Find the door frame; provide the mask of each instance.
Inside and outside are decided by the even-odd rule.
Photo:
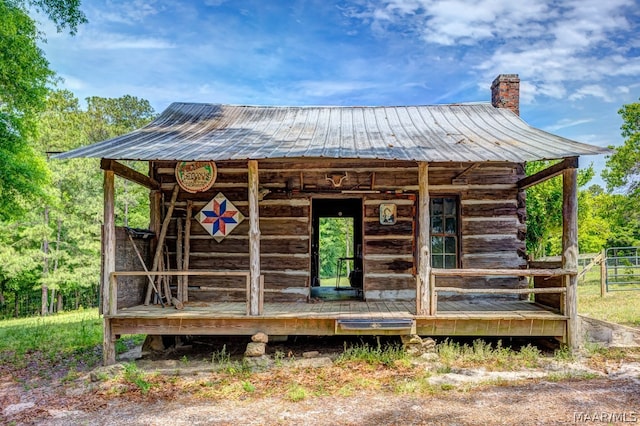
[[[311,232],[310,251],[311,255],[310,276],[310,285],[312,286],[319,281],[319,222],[321,217],[345,217],[354,219],[353,245],[354,251],[354,269],[359,269],[362,273],[362,278],[364,283],[363,241],[364,239],[364,208],[363,197],[313,197],[311,200]],[[364,295],[364,287],[362,293]]]

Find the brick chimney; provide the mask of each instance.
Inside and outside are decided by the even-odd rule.
[[[519,92],[520,80],[518,74],[502,74],[496,77],[491,86],[492,101],[492,105],[497,108],[505,108],[509,109],[519,116]]]

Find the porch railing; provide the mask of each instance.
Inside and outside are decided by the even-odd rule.
[[[530,277],[538,276],[549,277],[568,276],[577,275],[577,271],[562,269],[432,269],[429,278],[429,305],[425,313],[428,315],[436,315],[437,311],[437,298],[439,292],[448,292],[462,294],[497,294],[510,295],[533,294],[547,294],[554,293],[564,295],[574,290],[564,285],[560,287],[530,288],[518,288],[514,289],[498,288],[482,288],[474,289],[455,287],[436,287],[436,277],[472,277],[495,276],[507,276]],[[574,294],[573,297],[564,297],[564,302],[561,306],[561,313],[566,313],[571,312],[567,304],[576,299]]]
[[[163,276],[190,276],[213,277],[228,277],[233,276],[245,278],[245,288],[233,288],[209,286],[203,287],[207,290],[216,291],[228,291],[245,292],[246,296],[246,311],[248,316],[250,313],[250,271],[222,271],[200,270],[192,270],[190,271],[167,271],[157,272],[135,271],[118,271],[110,273],[109,284],[109,295],[108,308],[104,311],[109,315],[116,315],[118,310],[117,304],[118,288],[118,276],[146,276],[150,277]],[[258,309],[259,315],[262,314],[263,306],[263,300],[262,296],[264,283],[262,274],[260,277],[260,296],[258,302]]]

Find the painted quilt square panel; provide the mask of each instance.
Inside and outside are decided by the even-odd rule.
[[[232,232],[234,228],[244,220],[244,216],[222,193],[218,193],[198,214],[196,218],[200,223],[212,236],[217,242],[221,242],[224,238]]]

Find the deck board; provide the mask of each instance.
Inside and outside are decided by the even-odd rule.
[[[355,301],[341,302],[300,303],[265,303],[262,318],[340,318],[344,317],[387,318],[410,318],[417,317],[414,304],[406,301],[377,301],[373,302]],[[439,301],[436,317],[468,319],[472,318],[531,319],[560,319],[564,316],[527,301],[505,301],[475,300],[471,302],[461,301]],[[161,318],[165,319],[176,318],[231,318],[246,317],[246,304],[241,302],[212,303],[196,302],[186,302],[184,310],[177,310],[172,307],[162,307],[158,305],[141,305],[120,309],[112,318]]]
[[[407,334],[407,329],[400,330],[373,328],[343,330],[338,325],[340,319],[352,319],[376,321],[382,319],[410,319],[413,324],[411,331],[421,335],[444,336],[550,336],[565,340],[567,317],[527,301],[502,301],[495,302],[487,300],[457,301],[438,301],[438,308],[435,316],[416,315],[415,301],[347,301],[343,300],[312,303],[265,303],[262,316],[247,316],[245,303],[220,303],[186,302],[183,310],[155,305],[142,305],[118,310],[117,315],[105,316],[105,320],[110,321],[115,334],[180,334],[251,335],[261,331],[276,335],[305,335],[366,334],[380,335],[387,334]]]

